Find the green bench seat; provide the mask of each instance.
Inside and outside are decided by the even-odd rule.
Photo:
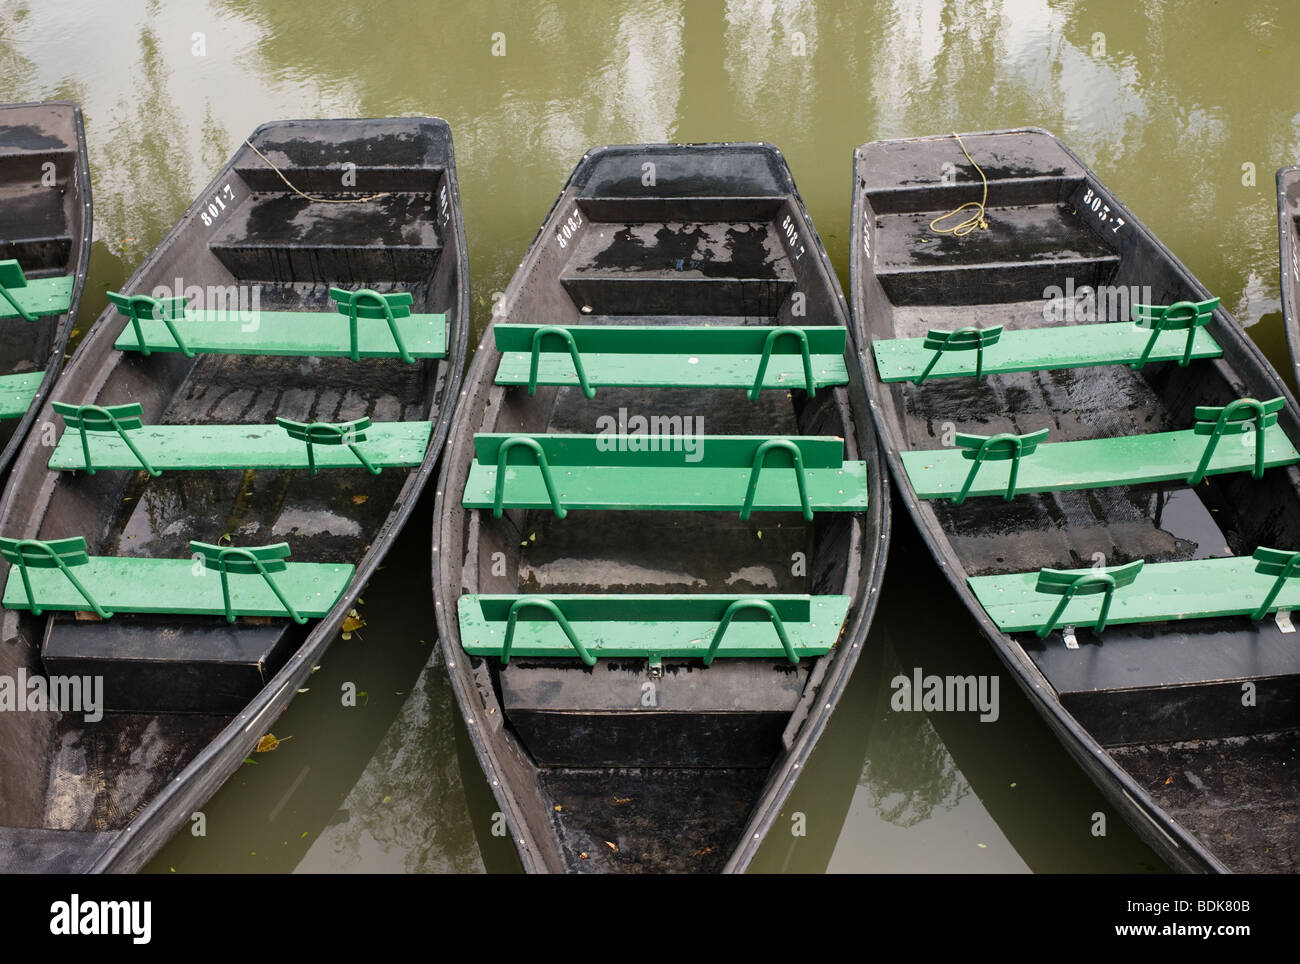
[[[444,358],[447,353],[447,324],[445,314],[412,314],[412,295],[404,293],[383,295],[365,290],[354,292],[330,289],[339,309],[335,312],[208,310],[188,308],[184,298],[157,299],[142,295],[129,296],[110,291],[109,298],[129,321],[114,343],[121,351],[181,352],[191,357],[197,353],[366,358]],[[362,297],[374,295],[369,303]]]
[[[376,474],[384,468],[419,466],[423,461],[433,426],[427,421],[372,423],[367,418],[347,423],[297,423],[282,418],[277,424],[245,425],[141,425],[139,404],[112,406],[73,406],[57,402],[53,406],[68,424],[47,464],[50,469],[62,471],[146,470],[155,476],[165,470],[285,469],[364,468]]]
[[[27,279],[17,261],[11,259],[0,261],[0,319],[21,318],[29,322],[43,316],[64,314],[69,310],[75,281],[73,276]]]
[[[38,371],[0,376],[0,419],[19,418],[28,411],[38,391],[45,373]]]
[[[37,615],[47,611],[92,611],[104,618],[120,613],[191,615],[223,615],[232,623],[238,616],[289,617],[298,622],[326,616],[347,587],[355,570],[351,564],[285,562],[290,553],[287,543],[250,548],[191,542],[192,556],[184,558],[146,558],[88,555],[83,537],[45,541],[0,538],[0,555],[11,564],[1,601],[6,609],[30,611]]]
[[[775,595],[759,597],[717,595],[462,595],[457,603],[462,647],[471,655],[496,656],[506,665],[512,657],[577,658],[592,666],[598,658],[702,658],[706,666],[715,658],[785,658],[792,663],[829,652],[837,640],[851,600],[846,596]]]
[[[998,326],[983,329],[967,328],[952,332],[932,331],[924,338],[876,340],[872,345],[881,382],[920,382],[925,379],[1122,364],[1139,368],[1150,362],[1176,361],[1183,366],[1192,360],[1222,357],[1222,349],[1205,328],[1219,302],[1217,298],[1201,303],[1181,302],[1168,306],[1134,306],[1134,322],[1067,325],[1007,331]]]
[[[502,324],[494,325],[495,345],[502,354],[496,377],[496,384],[527,386],[531,395],[538,385],[582,387],[589,398],[598,387],[653,387],[744,388],[755,399],[761,389],[806,389],[814,395],[817,388],[847,384],[848,376],[845,358],[847,335],[843,326],[616,326],[594,325],[557,326]]]
[[[1206,476],[1250,470],[1258,479],[1265,469],[1300,463],[1300,454],[1275,421],[1284,403],[1281,397],[1264,403],[1244,398],[1221,408],[1197,407],[1197,426],[1189,430],[1043,444],[1047,430],[1021,436],[1006,434],[995,436],[957,435],[955,448],[901,452],[902,464],[919,499],[948,498],[959,505],[967,496],[1000,495],[1008,499],[1020,494],[1178,481],[1194,485]]]
[[[801,511],[807,520],[817,511],[859,511],[866,508],[868,495],[865,462],[843,460],[843,439],[831,437],[697,436],[644,435],[540,435],[476,434],[474,459],[461,501],[466,508],[491,508],[499,516],[504,508],[551,509],[562,519],[570,509],[739,511],[746,520],[752,511]]]
[[[1139,623],[1247,615],[1259,621],[1270,612],[1300,608],[1300,581],[1293,578],[1300,570],[1300,553],[1260,547],[1251,557],[1228,557],[1144,565],[1143,560],[1105,569],[1050,570],[968,578],[967,583],[992,621],[1006,633],[1033,631],[1042,638],[1060,626],[1097,627],[1099,631],[1109,624]]]

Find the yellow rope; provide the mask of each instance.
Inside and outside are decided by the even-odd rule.
[[[957,237],[963,237],[977,229],[986,229],[988,225],[985,214],[988,191],[988,183],[983,171],[967,151],[959,134],[952,132],[966,157],[980,175],[983,185],[983,196],[980,202],[967,202],[947,213],[933,219],[929,226],[933,232],[941,234],[947,233]],[[940,228],[935,226],[958,215],[966,209],[974,207],[976,212],[950,228]]]
[[[246,139],[245,144],[271,168],[294,193],[312,202],[329,203],[356,203],[376,200],[386,196],[392,192],[383,192],[366,196],[345,198],[328,198],[309,195],[297,188],[277,166],[250,142]]]

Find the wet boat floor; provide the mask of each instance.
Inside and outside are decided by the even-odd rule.
[[[1116,748],[1107,751],[1168,814],[1199,837],[1230,869],[1243,872],[1300,873],[1300,729],[1251,736]]]

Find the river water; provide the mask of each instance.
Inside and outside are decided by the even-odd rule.
[[[1274,170],[1300,160],[1300,102],[1295,99],[1300,9],[1290,2],[1031,0],[826,2],[698,0],[379,2],[331,5],[299,0],[14,2],[0,3],[0,100],[75,99],[85,110],[94,190],[95,242],[80,324],[84,329],[252,129],[268,119],[432,113],[452,124],[469,242],[476,338],[572,167],[587,148],[606,143],[764,139],[783,149],[824,244],[847,284],[851,150],[865,140],[1029,125],[1060,135],[1241,321],[1281,371],[1289,371],[1280,319]],[[754,867],[762,871],[1142,872],[1164,870],[1079,772],[1004,673],[997,721],[981,722],[975,713],[893,712],[891,679],[904,674],[999,674],[1001,667],[936,568],[899,505],[882,605],[854,680]],[[426,502],[363,597],[366,626],[335,646],[275,730],[280,748],[251,758],[202,812],[149,866],[152,871],[508,871],[518,866],[508,842],[491,835],[493,802],[465,737],[437,650],[428,582],[430,513]],[[339,691],[349,681],[363,694],[354,709],[340,706]]]

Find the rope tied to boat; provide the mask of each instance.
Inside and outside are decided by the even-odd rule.
[[[312,202],[325,203],[355,203],[373,201],[387,196],[392,192],[383,192],[359,197],[345,198],[328,198],[306,194],[290,181],[286,175],[264,154],[246,138],[245,144],[267,164],[294,193]]]
[[[929,226],[931,231],[940,234],[951,234],[956,237],[963,237],[978,229],[988,229],[988,223],[985,214],[988,191],[988,183],[985,174],[971,156],[958,133],[952,132],[967,159],[979,174],[983,184],[983,195],[979,202],[970,201],[932,220]],[[975,212],[953,226],[941,228],[935,226],[960,214],[968,208],[974,208]]]

